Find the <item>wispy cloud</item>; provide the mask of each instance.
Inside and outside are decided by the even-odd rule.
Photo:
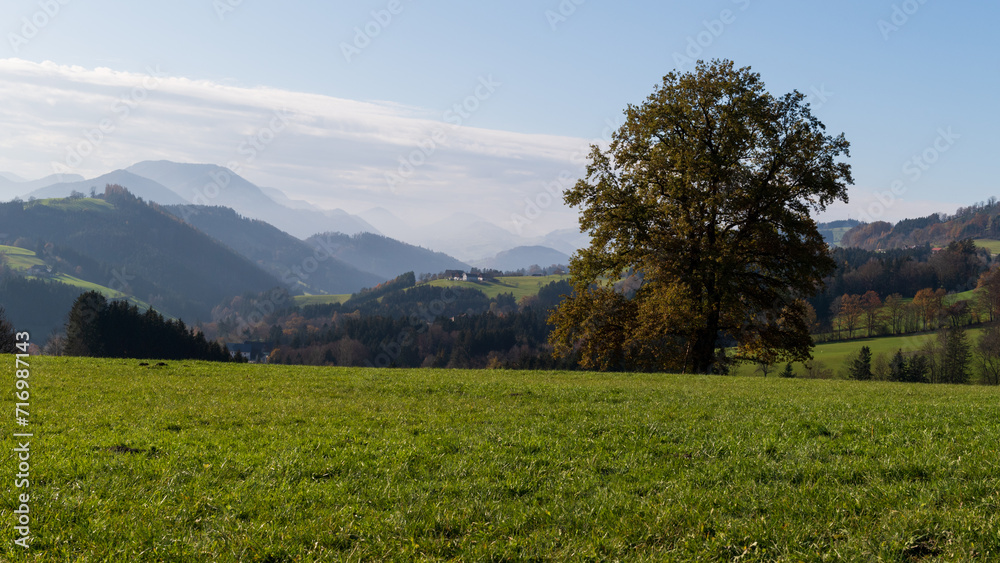
[[[509,227],[511,216],[524,212],[524,202],[565,171],[583,172],[575,159],[590,141],[583,139],[479,129],[447,122],[447,107],[436,111],[388,103],[356,101],[265,87],[246,87],[171,76],[168,69],[152,67],[138,73],[0,58],[0,169],[32,178],[67,171],[91,177],[144,160],[157,159],[239,166],[242,175],[261,185],[281,188],[294,198],[307,199],[325,207],[342,207],[357,211],[377,204],[401,212],[437,218],[458,210],[480,214]],[[385,177],[432,135],[437,145],[401,184],[389,186]],[[575,225],[575,214],[560,204],[551,207],[529,231],[541,232]],[[279,112],[288,122],[280,131],[268,126]]]

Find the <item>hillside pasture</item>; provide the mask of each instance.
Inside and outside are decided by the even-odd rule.
[[[974,241],[976,246],[980,248],[984,248],[988,250],[991,254],[995,255],[1000,253],[1000,240],[988,239],[975,239]]]
[[[0,440],[6,453],[0,509],[5,528],[0,559],[26,561],[522,561],[827,561],[985,561],[1000,558],[1000,477],[997,473],[1000,391],[995,388],[649,374],[316,368],[176,362],[167,363],[44,357],[32,359],[31,515],[34,544],[26,553],[12,543],[14,440],[8,431]],[[5,409],[13,413],[13,395],[5,394]]]
[[[85,197],[83,198],[52,198],[35,200],[28,203],[29,206],[40,205],[64,211],[71,211],[75,212],[86,211],[90,212],[97,211],[111,211],[115,209],[114,205],[102,199]]]
[[[30,279],[37,279],[65,284],[80,289],[81,293],[87,291],[97,291],[110,299],[127,299],[141,308],[149,308],[148,304],[141,300],[129,296],[123,292],[64,273],[55,273],[50,275],[40,276],[26,276]],[[44,266],[45,262],[33,251],[17,247],[0,245],[0,255],[4,256],[7,264],[14,270],[22,273],[27,272],[32,266]]]
[[[294,296],[293,298],[294,304],[300,307],[314,305],[328,305],[346,302],[351,296],[351,294],[337,294],[335,295],[306,295]]]
[[[820,362],[826,368],[832,370],[835,377],[839,376],[844,371],[848,359],[856,355],[863,346],[868,346],[874,358],[881,354],[885,354],[887,361],[899,350],[906,354],[915,352],[937,337],[935,331],[897,336],[890,336],[821,343],[813,348],[813,357],[816,362]],[[752,364],[743,364],[737,368],[736,375],[747,376],[759,372],[757,366]],[[966,330],[968,341],[974,345],[981,336],[983,328],[971,328]],[[793,370],[798,377],[806,374],[805,367],[802,363],[792,362]],[[773,367],[771,373],[775,375],[784,368],[784,363]]]
[[[431,286],[440,287],[460,287],[478,290],[491,299],[502,293],[512,293],[516,300],[537,295],[540,289],[550,283],[570,279],[569,275],[551,275],[547,276],[508,276],[496,278],[495,282],[470,282],[441,279],[428,282]]]
[[[0,255],[3,255],[6,263],[10,268],[19,271],[25,271],[34,266],[44,266],[44,261],[37,257],[36,253],[33,251],[13,246],[0,245]]]

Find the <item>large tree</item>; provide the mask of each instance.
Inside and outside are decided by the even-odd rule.
[[[577,352],[584,367],[607,369],[679,370],[706,373],[722,369],[718,362],[724,349],[736,346],[736,359],[773,362],[809,359],[812,345],[802,299],[812,295],[835,266],[811,215],[837,200],[847,200],[846,186],[853,183],[849,166],[837,159],[849,155],[849,144],[842,135],[832,137],[811,113],[803,95],[796,91],[777,98],[767,93],[758,75],[727,61],[699,62],[693,73],[670,73],[642,105],[627,107],[625,124],[614,133],[608,151],[593,145],[586,176],[564,194],[566,203],[581,208],[581,229],[592,236],[591,246],[576,253],[571,264],[575,292],[553,314],[552,342],[558,355]],[[615,284],[624,277],[639,284]]]

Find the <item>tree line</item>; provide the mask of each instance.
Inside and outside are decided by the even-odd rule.
[[[552,328],[548,323],[548,314],[572,289],[567,282],[552,282],[540,288],[538,294],[517,300],[511,293],[502,293],[492,298],[475,289],[459,287],[440,287],[427,284],[409,287],[410,278],[404,275],[393,291],[381,292],[377,300],[360,295],[342,304],[318,305],[275,311],[244,337],[266,341],[273,349],[269,361],[276,363],[349,366],[471,368],[499,367],[529,369],[574,369],[577,365],[575,358],[556,359],[547,340]],[[241,299],[239,306],[245,308],[252,299]]]
[[[229,361],[232,357],[220,343],[207,341],[203,334],[191,330],[180,320],[168,320],[151,308],[144,312],[125,301],[108,301],[100,292],[90,291],[80,295],[74,303],[68,318],[63,354],[75,356],[152,359],[196,359],[212,361]]]
[[[935,336],[914,352],[905,353],[900,349],[890,356],[881,353],[873,357],[870,347],[862,346],[859,351],[848,358],[845,366],[848,377],[858,380],[876,380],[921,383],[966,384],[974,381],[989,385],[1000,385],[1000,326],[994,325],[985,328],[977,341],[972,342],[963,327],[942,327]]]
[[[892,295],[897,294],[903,299],[912,299],[921,291],[931,287],[933,291],[960,292],[975,288],[980,275],[993,264],[989,251],[977,248],[973,240],[965,239],[953,242],[936,252],[928,244],[913,248],[885,250],[876,252],[859,248],[834,248],[829,253],[837,265],[836,271],[823,279],[824,287],[808,299],[816,313],[821,332],[833,332],[835,318],[841,314],[840,301],[846,295],[864,295],[873,291],[883,303]]]
[[[893,293],[883,300],[875,290],[869,290],[862,294],[845,294],[833,300],[829,309],[833,316],[828,327],[816,326],[818,340],[835,340],[905,334],[934,330],[947,326],[955,328],[1000,320],[1000,269],[994,268],[981,273],[976,282],[973,298],[949,301],[947,291],[943,288],[922,288],[909,300],[899,293]]]

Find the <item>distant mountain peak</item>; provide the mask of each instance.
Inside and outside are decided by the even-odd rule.
[[[212,164],[177,163],[163,160],[141,162],[127,168],[131,172],[159,182],[184,199],[187,204],[229,207],[245,217],[262,220],[302,240],[319,232],[338,231],[349,233],[377,232],[376,228],[360,218],[338,209],[326,210],[299,205],[275,188],[263,189],[228,168]]]

